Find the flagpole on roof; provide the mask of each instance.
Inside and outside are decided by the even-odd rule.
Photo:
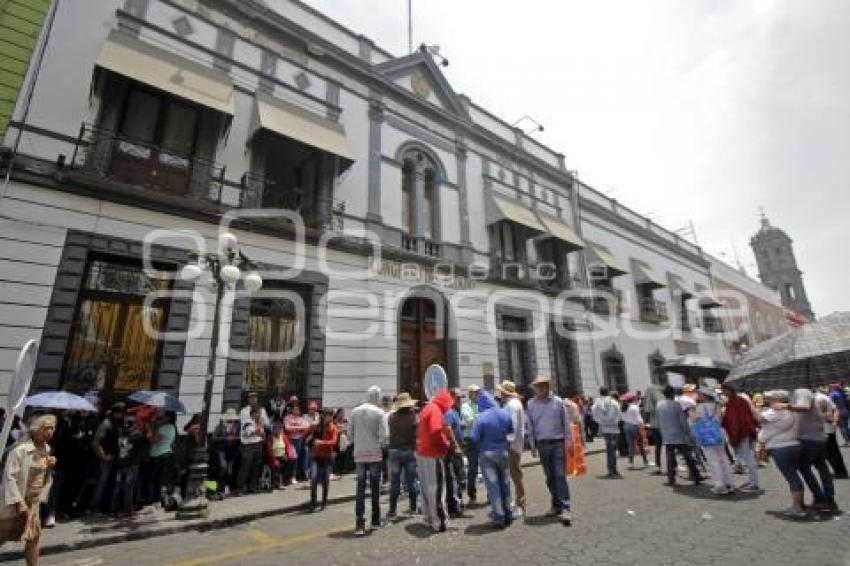
[[[413,48],[412,25],[412,0],[408,0],[408,52],[409,54],[413,53]]]

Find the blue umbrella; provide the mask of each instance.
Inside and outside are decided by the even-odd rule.
[[[165,392],[161,391],[153,391],[141,390],[133,393],[127,399],[142,404],[159,408],[167,412],[184,413],[186,412],[184,404],[180,400]]]
[[[80,396],[63,391],[49,391],[30,396],[25,399],[25,406],[32,407],[92,412],[98,411],[89,401]]]

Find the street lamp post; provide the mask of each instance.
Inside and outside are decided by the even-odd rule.
[[[181,271],[180,277],[187,282],[196,282],[205,271],[211,275],[216,293],[215,297],[213,322],[207,370],[205,377],[203,403],[200,421],[200,436],[198,444],[193,452],[189,470],[186,500],[177,512],[177,518],[182,519],[204,518],[208,516],[208,503],[205,486],[208,473],[208,429],[220,336],[219,331],[222,299],[226,288],[233,288],[241,278],[247,292],[256,292],[262,287],[263,281],[259,274],[253,271],[242,277],[242,271],[239,266],[250,268],[255,266],[238,250],[236,237],[229,233],[223,233],[219,239],[219,253],[198,256],[195,262],[187,264]]]

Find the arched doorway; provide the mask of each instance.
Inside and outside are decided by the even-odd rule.
[[[409,392],[414,399],[424,400],[422,385],[425,369],[432,364],[439,364],[446,369],[451,386],[456,384],[456,373],[449,364],[450,356],[450,346],[448,322],[445,302],[441,298],[421,296],[409,296],[400,304],[399,335],[399,355],[398,392]]]

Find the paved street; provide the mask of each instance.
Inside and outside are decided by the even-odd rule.
[[[494,531],[486,527],[486,507],[469,510],[468,517],[455,522],[457,531],[433,536],[414,518],[406,518],[361,540],[352,538],[353,504],[334,505],[320,515],[292,514],[279,516],[236,527],[202,533],[191,532],[46,557],[44,563],[53,566],[94,566],[100,564],[173,564],[177,565],[314,563],[319,564],[586,564],[590,565],[637,564],[802,564],[837,566],[850,564],[850,516],[806,521],[787,521],[770,513],[787,505],[787,491],[774,469],[764,470],[766,492],[758,497],[742,496],[719,499],[710,495],[707,487],[695,488],[686,485],[675,490],[662,486],[662,477],[649,475],[649,470],[624,471],[625,480],[605,480],[597,477],[604,468],[603,455],[590,456],[591,474],[571,481],[576,516],[572,528],[542,518],[548,503],[540,467],[525,468],[530,504],[528,523],[518,523],[505,531]],[[839,505],[847,506],[850,501],[850,481],[837,481]]]

